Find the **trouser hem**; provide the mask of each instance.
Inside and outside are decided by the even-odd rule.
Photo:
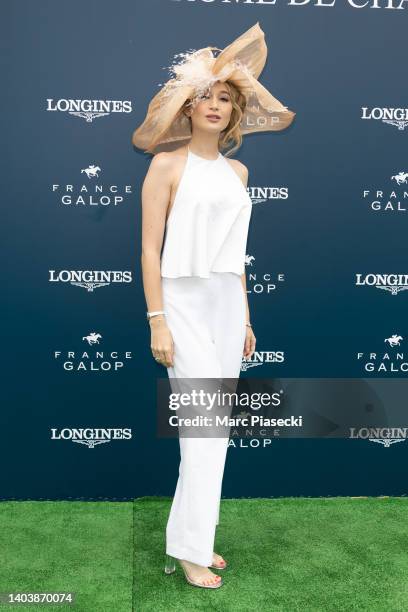
[[[185,548],[179,548],[170,546],[166,546],[166,554],[176,558],[177,559],[186,560],[192,563],[207,567],[212,564],[212,553],[209,558],[198,551],[193,549]]]

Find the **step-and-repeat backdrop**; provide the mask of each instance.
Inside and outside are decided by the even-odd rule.
[[[265,33],[269,57],[259,80],[297,116],[291,126],[282,132],[247,135],[235,156],[249,167],[249,191],[253,204],[246,262],[248,298],[258,348],[250,361],[242,364],[241,377],[332,379],[331,394],[342,393],[341,379],[353,379],[368,396],[374,379],[393,379],[398,386],[408,374],[408,268],[406,235],[408,194],[406,48],[408,4],[399,0],[157,0],[80,2],[8,1],[2,7],[5,51],[2,124],[3,294],[1,449],[1,498],[8,499],[128,499],[141,496],[173,494],[178,474],[178,440],[156,436],[156,382],[168,373],[152,358],[141,272],[141,186],[152,157],[131,146],[131,134],[144,118],[149,101],[169,75],[166,70],[176,53],[211,45],[222,48],[258,21]],[[223,497],[370,495],[407,494],[406,466],[408,446],[403,429],[375,432],[368,429],[349,439],[274,438],[232,441],[228,453],[223,489]]]

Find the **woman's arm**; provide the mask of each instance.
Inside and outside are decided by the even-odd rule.
[[[249,174],[248,169],[243,163],[238,160],[229,160],[232,164],[235,171],[236,171],[246,189],[247,188],[248,182],[248,178]],[[249,304],[248,303],[246,284],[246,273],[244,272],[241,276],[242,285],[246,302],[246,322],[250,322]]]
[[[154,156],[151,162],[142,187],[142,235],[141,262],[144,293],[148,311],[164,310],[162,294],[160,263],[160,255],[163,242],[167,210],[170,199],[173,165],[170,156],[163,152]],[[154,357],[158,357],[161,363],[167,367],[172,364],[173,348],[173,343],[170,331],[167,326],[165,315],[157,315],[149,319],[152,335],[151,347]]]
[[[241,280],[245,297],[246,303],[246,321],[247,323],[251,322],[250,320],[250,316],[248,300],[247,294],[246,283],[246,273],[244,272],[241,276]]]
[[[252,327],[248,326],[246,328],[246,336],[244,345],[243,356],[246,358],[250,358],[255,350],[256,342],[256,338],[253,332]],[[247,167],[241,162],[237,160],[231,160],[235,165],[237,171],[246,189],[248,183],[248,175],[249,175]],[[246,304],[246,323],[250,323],[250,315],[246,283],[246,271],[241,275],[241,280],[245,298]]]
[[[248,359],[251,357],[255,350],[256,342],[256,338],[254,334],[251,326],[246,326],[246,336],[244,346],[243,356]],[[247,293],[246,286],[246,273],[244,272],[241,276],[242,283],[245,297],[246,301],[246,323],[250,323],[250,315],[249,310]]]

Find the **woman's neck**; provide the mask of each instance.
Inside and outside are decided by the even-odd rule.
[[[215,159],[219,156],[218,135],[216,140],[212,138],[213,139],[204,142],[202,138],[198,139],[191,138],[187,146],[191,152],[208,159]]]

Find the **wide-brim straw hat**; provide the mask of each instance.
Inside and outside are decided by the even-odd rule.
[[[143,122],[133,133],[132,142],[136,147],[153,154],[174,148],[173,144],[182,145],[191,140],[191,127],[190,120],[181,110],[185,102],[190,98],[193,108],[200,96],[217,81],[224,82],[228,80],[245,96],[246,105],[240,125],[240,130],[243,135],[255,132],[274,131],[282,130],[291,124],[296,113],[291,111],[279,101],[257,80],[265,65],[267,57],[267,48],[264,34],[258,22],[222,50],[215,47],[208,47],[195,51],[174,55],[183,58],[181,62],[171,65],[170,70],[175,76],[166,82],[158,93],[154,96],[149,104],[146,116]],[[221,51],[217,56],[214,55],[213,50]]]

